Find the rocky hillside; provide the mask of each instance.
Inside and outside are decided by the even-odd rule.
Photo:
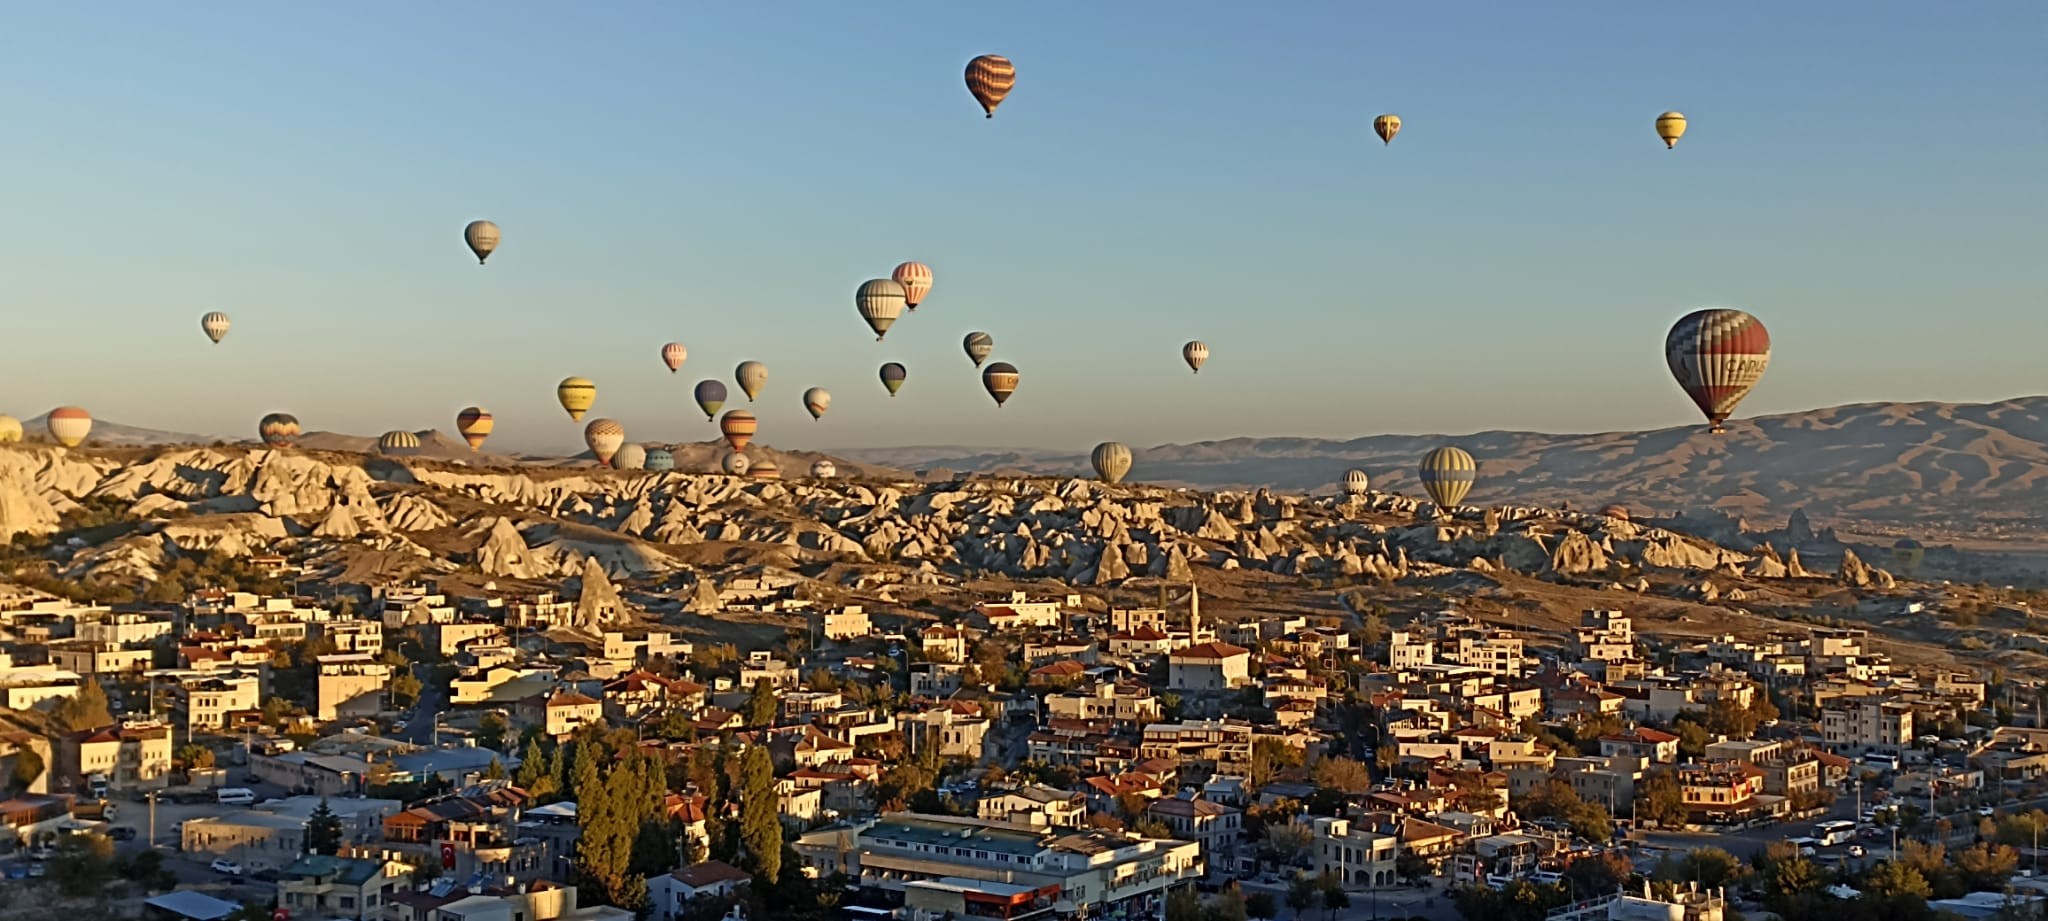
[[[1378,487],[1420,494],[1414,465],[1429,448],[1449,441],[1468,449],[1480,462],[1480,479],[1471,501],[1560,504],[1597,508],[1619,501],[1640,514],[1709,507],[1734,514],[1781,520],[1800,507],[1819,519],[1941,536],[2048,535],[2048,397],[2028,397],[1990,404],[1864,404],[1729,422],[1727,436],[1709,437],[1696,425],[1643,432],[1561,435],[1520,432],[1486,432],[1464,436],[1372,436],[1349,440],[1246,438],[1139,449],[1131,478],[1158,484],[1220,489],[1264,486],[1285,491],[1330,492],[1348,467],[1365,469]],[[1086,455],[947,448],[843,452],[904,467],[943,467],[962,472],[993,471],[1072,476],[1087,470]]]

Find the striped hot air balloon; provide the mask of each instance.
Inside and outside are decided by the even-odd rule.
[[[469,223],[466,227],[464,233],[465,242],[478,259],[480,265],[484,264],[486,260],[497,248],[500,237],[499,228],[493,222],[486,220],[477,220]]]
[[[1738,309],[1716,308],[1696,311],[1680,319],[1668,332],[1665,347],[1667,362],[1674,377],[1708,419],[1710,433],[1725,433],[1723,423],[1766,372],[1772,347],[1767,330],[1755,317]]]
[[[1383,145],[1389,145],[1401,129],[1402,121],[1398,115],[1390,114],[1382,114],[1374,120],[1374,131],[1383,141]]]
[[[830,479],[836,477],[836,464],[828,459],[821,459],[812,463],[810,467],[810,477],[818,479]]]
[[[676,372],[685,361],[687,357],[687,349],[683,344],[676,342],[668,342],[661,348],[661,356],[664,363],[672,373]]]
[[[19,419],[9,415],[0,414],[0,444],[18,443],[22,441],[24,434],[23,426]]]
[[[723,405],[728,396],[727,389],[723,383],[712,379],[699,381],[694,390],[694,398],[700,408],[706,413],[707,421],[715,419],[718,411]]]
[[[260,439],[267,445],[274,448],[288,448],[293,446],[301,433],[300,421],[294,416],[284,413],[271,413],[262,417],[259,421],[258,431]]]
[[[1432,450],[1423,458],[1419,471],[1423,485],[1438,507],[1447,512],[1460,504],[1475,482],[1477,466],[1472,456],[1462,449],[1454,446],[1443,446]]]
[[[1194,372],[1198,373],[1209,357],[1209,347],[1198,339],[1185,344],[1182,350],[1184,360]]]
[[[985,54],[972,59],[966,67],[965,78],[967,86],[974,97],[984,109],[987,118],[992,118],[994,112],[1015,85],[1015,70],[1011,61],[1001,55]]]
[[[1628,507],[1619,503],[1606,505],[1600,512],[1603,517],[1614,519],[1625,522],[1632,521],[1632,513]]]
[[[968,333],[963,341],[963,349],[978,369],[992,353],[995,345],[992,336],[985,332],[976,331]]]
[[[779,465],[770,457],[765,457],[752,464],[745,475],[753,479],[774,480],[780,478]]]
[[[411,432],[394,430],[385,433],[378,441],[378,450],[380,454],[392,457],[408,457],[418,455],[421,451],[422,444],[417,435]]]
[[[612,459],[612,466],[620,470],[639,470],[645,467],[649,452],[642,445],[629,443],[620,447]]]
[[[901,263],[892,271],[892,279],[904,288],[906,307],[914,311],[928,295],[933,285],[934,278],[931,267],[915,261]]]
[[[597,390],[593,382],[586,378],[573,376],[564,379],[557,387],[558,401],[574,421],[581,421],[584,415],[594,404]]]
[[[645,469],[652,472],[667,472],[675,469],[676,463],[673,453],[668,448],[657,447],[646,449]]]
[[[1365,471],[1357,469],[1350,469],[1344,475],[1342,486],[1344,493],[1349,496],[1363,496],[1369,491],[1369,478]]]
[[[46,417],[46,427],[51,437],[64,447],[75,447],[83,443],[89,435],[93,424],[92,418],[86,410],[73,406],[64,406],[52,410]]]
[[[494,418],[490,412],[479,406],[470,406],[460,411],[456,419],[456,429],[473,451],[479,450],[494,429]]]
[[[749,459],[744,453],[738,451],[731,451],[724,455],[721,461],[721,468],[726,474],[734,476],[744,476],[752,465]]]
[[[227,314],[217,311],[212,311],[203,315],[201,319],[202,332],[215,344],[219,344],[231,327],[231,320]]]
[[[896,362],[889,362],[882,365],[879,372],[880,379],[884,387],[892,397],[897,394],[907,379],[907,370],[904,365]]]
[[[858,313],[877,335],[877,342],[883,341],[887,331],[902,314],[907,300],[904,286],[891,279],[873,279],[863,283],[857,290],[855,300]]]
[[[1911,575],[1924,559],[1925,549],[1923,543],[1911,538],[1903,538],[1894,543],[1892,550],[1892,556],[1895,563],[1904,573]]]
[[[721,433],[730,447],[736,452],[741,451],[750,443],[758,428],[758,421],[752,413],[744,410],[733,410],[725,413],[720,422]]]
[[[803,404],[816,421],[829,409],[831,402],[831,394],[823,388],[813,387],[806,390],[802,396]]]
[[[768,378],[768,371],[763,363],[750,360],[743,362],[736,367],[735,374],[738,383],[750,402],[754,401]]]
[[[584,434],[586,445],[601,465],[609,466],[622,445],[626,434],[622,425],[615,421],[607,418],[598,418],[586,425]]]
[[[995,362],[985,368],[982,377],[985,389],[995,400],[1000,408],[1015,391],[1020,379],[1019,371],[1012,365],[1006,362]]]
[[[1091,453],[1091,463],[1097,475],[1103,482],[1114,485],[1120,483],[1132,466],[1132,452],[1126,445],[1116,442],[1104,442],[1096,446]]]
[[[1656,133],[1667,145],[1667,149],[1672,149],[1687,130],[1687,119],[1683,114],[1675,111],[1668,111],[1659,115],[1655,122]]]

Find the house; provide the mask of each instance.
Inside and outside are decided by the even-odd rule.
[[[584,725],[600,722],[603,716],[603,703],[573,690],[558,689],[551,693],[533,696],[520,701],[514,716],[526,725],[538,727],[544,735],[556,739],[565,738]]]
[[[976,815],[986,820],[1045,827],[1081,827],[1084,823],[1086,812],[1085,796],[1077,792],[1071,792],[1040,784],[1033,784],[1017,789],[986,794],[976,804]]]
[[[960,757],[979,759],[984,754],[984,741],[991,723],[974,705],[957,703],[933,708],[919,713],[898,715],[898,723],[905,737],[906,746],[913,755],[935,745],[941,758]]]
[[[82,790],[84,779],[94,775],[104,775],[111,790],[158,789],[168,783],[172,760],[172,733],[170,727],[153,723],[141,723],[68,734],[59,740],[56,763],[63,776],[74,781]]]
[[[314,855],[304,855],[284,866],[277,884],[279,906],[295,917],[339,919],[347,918],[365,921],[383,918],[384,907],[392,895],[404,891],[409,867],[397,861]]]
[[[1146,815],[1158,820],[1168,827],[1177,839],[1194,841],[1202,845],[1202,852],[1212,871],[1227,871],[1233,862],[1229,858],[1235,854],[1242,827],[1242,810],[1206,799],[1184,795],[1153,800],[1146,808]]]
[[[1915,732],[1915,713],[1910,705],[1888,696],[1868,696],[1864,697],[1831,699],[1824,707],[1821,716],[1822,738],[1829,747],[1837,750],[1899,752],[1911,746]]]
[[[344,653],[318,656],[316,660],[318,666],[315,718],[324,721],[376,715],[384,709],[385,691],[391,680],[392,668],[369,653]]]
[[[840,642],[868,636],[875,632],[869,616],[860,605],[849,605],[835,611],[811,614],[817,628],[826,640]]]
[[[721,861],[707,860],[647,879],[648,907],[652,921],[679,921],[688,916],[691,904],[701,899],[721,899],[735,897],[741,888],[750,884],[753,876]]]
[[[1375,832],[1356,825],[1348,818],[1314,817],[1311,823],[1313,867],[1318,875],[1331,874],[1347,888],[1374,888],[1392,885],[1397,881],[1396,861],[1400,853],[1400,836]]]
[[[1218,691],[1234,689],[1250,684],[1249,666],[1250,651],[1243,647],[1212,641],[1174,651],[1169,656],[1169,686],[1176,689],[1200,691]]]
[[[886,814],[856,835],[859,884],[878,893],[899,894],[918,917],[937,918],[952,910],[956,917],[970,917],[983,910],[998,918],[1035,915],[1051,908],[1055,898],[1071,905],[1073,914],[1083,917],[1158,917],[1162,914],[1167,891],[1204,875],[1204,864],[1198,843],[1071,829],[1037,829],[972,819],[913,813]]]
[[[438,881],[424,893],[404,893],[395,895],[393,916],[386,921],[634,921],[635,913],[607,905],[580,906],[576,887],[559,885],[543,880],[522,889],[509,891],[493,888],[464,889],[453,886],[454,880]],[[429,910],[408,915],[402,913],[402,909],[418,903],[419,896],[426,896]]]
[[[1674,734],[1646,727],[1638,727],[1627,732],[1603,735],[1599,740],[1602,756],[1631,755],[1647,758],[1651,763],[1670,764],[1677,762],[1679,737]]]
[[[1682,765],[1676,769],[1682,800],[1688,811],[1712,820],[1739,817],[1754,810],[1753,797],[1763,792],[1764,771],[1753,765],[1736,763]]]

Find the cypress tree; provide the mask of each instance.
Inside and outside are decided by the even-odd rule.
[[[756,745],[749,748],[743,760],[740,787],[742,813],[741,836],[748,862],[756,875],[772,886],[779,880],[783,843],[772,761],[765,747]]]

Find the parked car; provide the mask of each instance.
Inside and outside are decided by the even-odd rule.
[[[137,837],[137,830],[130,826],[123,825],[110,827],[108,837],[116,841],[130,841]]]
[[[210,868],[213,872],[236,876],[240,876],[243,871],[237,862],[225,859],[215,859],[210,863]]]
[[[1847,852],[1848,856],[1856,859],[1860,859],[1866,856],[1866,849],[1862,846],[1853,844],[1848,847]]]

